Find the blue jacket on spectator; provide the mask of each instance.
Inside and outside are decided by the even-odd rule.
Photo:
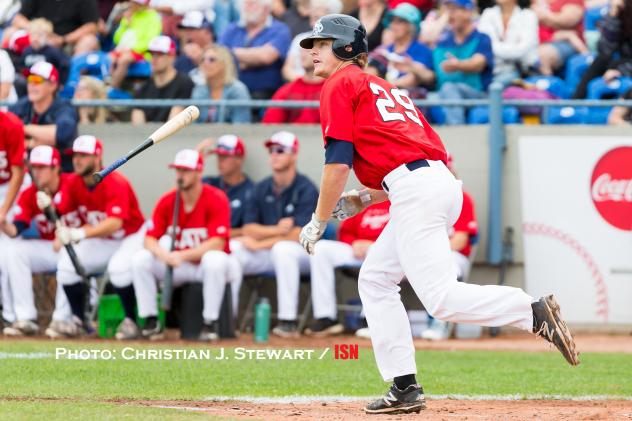
[[[436,73],[438,87],[447,82],[459,83],[463,83],[478,91],[485,92],[491,82],[493,76],[494,60],[490,37],[474,29],[462,44],[457,44],[454,35],[452,31],[446,32],[444,36],[438,43],[433,52],[434,69]],[[486,59],[487,64],[483,72],[479,73],[470,73],[458,72],[448,73],[444,72],[441,66],[441,62],[445,60],[451,55],[460,60],[468,59],[477,53],[482,54]]]
[[[22,97],[15,104],[10,107],[10,111],[17,115],[25,124],[50,125],[57,125],[55,146],[60,152],[62,159],[62,172],[73,172],[72,155],[65,152],[71,151],[73,142],[78,136],[78,115],[76,111],[66,99],[55,98],[49,108],[43,114],[37,115],[34,111],[27,97]]]
[[[291,36],[289,28],[283,23],[273,18],[269,18],[265,28],[252,39],[248,39],[246,28],[240,23],[231,23],[217,41],[230,49],[237,48],[243,48],[260,47],[270,43],[279,53],[280,57],[271,65],[254,68],[244,69],[246,70],[239,69],[239,78],[248,88],[255,98],[257,92],[269,91],[271,96],[283,83],[281,71],[288,50],[291,42]]]
[[[35,63],[45,61],[53,64],[59,73],[60,84],[65,84],[68,77],[70,66],[70,58],[59,49],[47,45],[38,50],[34,50],[32,46],[27,47],[23,52],[21,62],[22,69],[27,69],[34,65]]]

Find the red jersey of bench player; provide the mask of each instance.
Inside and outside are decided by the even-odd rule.
[[[15,115],[11,113],[0,112],[0,185],[7,183],[10,179],[12,174],[11,169],[12,166],[22,166],[24,161],[25,146],[24,145],[24,128],[20,119]]]
[[[390,219],[389,207],[390,209],[390,201],[385,201],[368,207],[356,215],[343,221],[340,226],[339,237],[340,241],[351,245],[355,240],[365,240],[376,241],[379,236]]]
[[[413,103],[405,93],[386,81],[375,76],[364,73],[358,66],[350,65],[334,73],[326,80],[321,93],[320,108],[321,123],[325,143],[331,138],[336,140],[352,142],[354,147],[353,169],[361,184],[379,190],[382,179],[390,172],[399,166],[419,159],[440,160],[445,163],[447,159],[446,151],[439,137]]]
[[[454,226],[449,229],[448,233],[450,238],[454,235],[455,232],[466,232],[468,235],[468,242],[465,248],[459,251],[462,254],[468,257],[471,253],[472,237],[478,236],[478,228],[476,218],[475,216],[474,203],[470,195],[463,190],[463,203],[460,215]]]
[[[185,212],[182,200],[179,209],[175,249],[182,250],[194,248],[210,238],[217,237],[225,239],[224,252],[229,253],[230,206],[226,194],[217,188],[204,184],[202,192],[194,208],[189,212]],[[152,226],[145,235],[159,240],[164,234],[170,234],[173,218],[175,194],[175,189],[161,196],[152,215]]]

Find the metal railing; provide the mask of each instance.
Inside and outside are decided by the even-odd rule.
[[[488,236],[487,251],[488,261],[493,264],[499,264],[502,256],[502,170],[506,146],[505,125],[503,121],[503,106],[538,106],[542,108],[544,116],[549,107],[610,107],[619,106],[632,107],[632,100],[615,99],[611,100],[568,100],[564,99],[546,100],[508,100],[502,98],[502,85],[492,84],[489,89],[489,98],[481,99],[447,100],[443,99],[420,99],[412,101],[419,107],[450,106],[458,106],[468,108],[482,106],[489,106],[489,146],[489,170],[488,181],[489,185],[488,214]],[[308,101],[286,100],[282,101],[262,100],[229,100],[195,99],[110,99],[106,100],[71,100],[72,106],[83,106],[115,108],[138,108],[184,106],[195,105],[201,107],[218,107],[218,116],[223,116],[227,108],[236,107],[259,108],[319,108],[319,101]],[[0,106],[7,106],[11,104],[4,102],[0,102]]]

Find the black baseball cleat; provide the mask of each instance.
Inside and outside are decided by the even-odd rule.
[[[414,384],[409,386],[404,390],[399,390],[394,383],[385,396],[367,405],[364,410],[366,414],[398,414],[417,413],[426,408],[426,404],[423,389],[419,384]]]
[[[561,316],[560,307],[553,295],[541,297],[539,301],[532,303],[534,322],[533,332],[556,346],[556,347],[562,354],[569,364],[574,366],[580,364],[574,340],[569,329]]]

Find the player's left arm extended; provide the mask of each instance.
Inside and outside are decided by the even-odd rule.
[[[320,192],[315,213],[317,220],[322,221],[328,221],[339,199],[343,192],[350,173],[350,168],[347,164],[337,163],[324,164],[321,180]]]
[[[85,238],[92,238],[107,237],[113,234],[117,231],[121,229],[123,225],[123,219],[115,217],[109,217],[95,225],[86,225],[81,228],[85,231]]]
[[[40,125],[29,124],[25,126],[25,133],[26,137],[32,137],[35,141],[35,146],[44,145],[53,146],[54,148],[56,142],[57,128],[56,124]]]
[[[195,248],[187,249],[180,251],[179,253],[183,260],[190,262],[196,262],[200,261],[205,253],[212,250],[223,251],[226,242],[225,238],[221,237],[211,237],[203,242]]]

